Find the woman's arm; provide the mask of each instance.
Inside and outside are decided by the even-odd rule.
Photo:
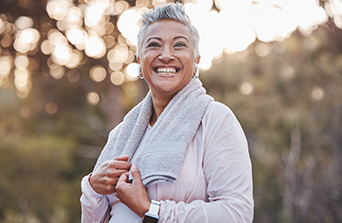
[[[95,192],[92,188],[88,180],[89,176],[89,174],[82,179],[81,184],[82,195],[80,199],[81,203],[81,207],[82,211],[81,220],[82,223],[104,223],[108,222],[110,217],[109,214],[109,204],[107,199],[105,195],[102,195]]]
[[[83,178],[81,184],[82,194],[81,198],[82,220],[83,223],[98,222],[107,222],[110,218],[110,209],[108,200],[106,195],[115,193],[115,187],[120,176],[120,175],[129,171],[131,164],[127,161],[130,156],[120,155],[112,159],[109,152],[113,146],[113,141],[115,141],[118,135],[120,124],[110,132],[108,140],[98,159],[95,167],[94,172],[88,175]]]
[[[116,196],[120,201],[120,202],[124,204],[128,207],[140,217],[144,217],[144,215],[149,209],[151,203],[148,197],[147,192],[142,182],[140,172],[136,166],[132,164],[131,172],[133,179],[133,183],[128,183],[129,173],[126,173],[121,175],[116,187],[116,192],[117,190]]]
[[[107,216],[109,212],[108,210],[109,204],[107,199],[104,195],[112,194],[116,192],[115,188],[119,178],[122,174],[127,173],[127,175],[131,165],[128,161],[129,156],[119,156],[111,160],[106,161],[94,172],[83,178],[81,183],[82,191],[81,203],[82,211],[82,219],[89,219],[89,222],[102,222],[106,222]],[[85,220],[81,222],[88,222]]]
[[[254,207],[252,189],[252,173],[250,160],[248,150],[247,140],[239,123],[230,109],[222,104],[216,102],[207,113],[202,123],[203,127],[204,141],[203,168],[207,184],[207,193],[209,202],[196,200],[188,204],[181,202],[169,201],[171,200],[161,201],[160,218],[160,222],[166,223],[171,222],[200,222],[204,223],[209,222],[236,222],[240,223],[253,221],[253,211]]]
[[[189,223],[193,222],[210,223],[220,223],[225,222],[234,223],[252,222],[253,218],[253,207],[254,209],[252,190],[252,174],[247,142],[241,126],[230,109],[222,104],[215,103],[206,114],[202,122],[204,139],[203,140],[204,147],[203,160],[203,169],[207,184],[207,188],[208,202],[201,200],[195,200],[190,203],[178,202],[167,200],[161,201],[160,216],[159,223]],[[121,201],[138,215],[142,217],[143,204],[138,209],[135,200],[141,201],[145,204],[149,201],[145,194],[129,185],[125,182],[127,176],[122,175],[116,188],[118,196],[120,190],[122,190],[119,197]],[[141,181],[136,181],[135,188],[143,188]]]

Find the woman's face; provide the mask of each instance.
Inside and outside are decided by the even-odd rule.
[[[171,20],[162,20],[153,23],[147,27],[142,44],[141,56],[138,60],[142,67],[142,73],[150,88],[153,97],[163,97],[168,98],[172,97],[184,87],[187,85],[195,73],[195,62],[199,63],[199,58],[194,58],[193,40],[190,29],[185,25],[179,22]]]

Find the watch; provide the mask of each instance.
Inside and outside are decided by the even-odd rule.
[[[145,215],[142,223],[157,223],[159,219],[159,215],[158,214],[160,206],[160,202],[153,200],[152,200],[150,205],[149,210]]]

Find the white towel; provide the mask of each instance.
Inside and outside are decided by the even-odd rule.
[[[135,164],[140,171],[143,183],[146,186],[158,182],[172,181],[176,180],[182,166],[186,151],[189,144],[193,138],[196,132],[208,106],[214,100],[206,92],[201,83],[197,78],[192,78],[192,80],[180,91],[174,96],[157,120],[150,133],[141,147],[140,153],[135,158]],[[133,108],[125,117],[123,121],[113,134],[111,134],[109,139],[100,156],[94,169],[96,169],[105,161],[113,158],[119,155],[128,155],[132,157],[138,147],[148,125],[152,114],[152,99],[149,92],[143,101]]]

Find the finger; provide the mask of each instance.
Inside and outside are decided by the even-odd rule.
[[[115,175],[115,176],[112,177],[112,181],[109,183],[115,186],[115,184],[116,186],[121,175],[125,174],[126,173],[130,173],[126,170],[122,170],[118,171]]]
[[[133,178],[133,184],[142,184],[142,181],[140,171],[138,169],[136,165],[132,165],[131,169],[131,173]]]
[[[115,170],[108,172],[106,176],[113,179],[115,178],[119,178],[120,176],[121,175],[129,171],[129,169],[115,169]]]
[[[129,157],[128,155],[120,155],[116,156],[113,160],[117,160],[126,161],[130,158]]]
[[[118,180],[118,181],[116,185],[116,187],[117,187],[123,184],[128,184],[126,183],[129,177],[129,173],[127,172],[125,173],[123,173]]]
[[[131,163],[127,161],[116,160],[112,160],[109,162],[109,166],[112,168],[124,170],[128,171],[130,168],[131,167]]]

